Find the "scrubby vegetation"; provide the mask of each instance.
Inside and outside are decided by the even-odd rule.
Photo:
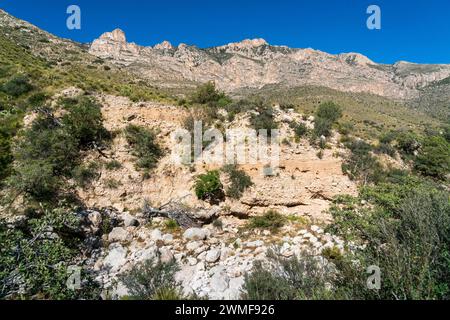
[[[79,236],[79,222],[75,216],[65,209],[46,210],[34,212],[38,216],[27,221],[22,228],[10,229],[4,223],[0,223],[0,242],[2,246],[0,253],[0,298],[17,299],[97,299],[99,295],[99,290],[90,276],[83,271],[82,277],[81,290],[71,289],[67,286],[67,281],[70,275],[69,268],[72,265],[76,266],[77,262],[78,246],[82,245]]]
[[[148,171],[155,168],[159,159],[163,156],[163,151],[159,145],[156,140],[156,134],[154,131],[141,127],[133,125],[129,125],[124,130],[127,141],[133,151],[133,155],[137,158],[136,164],[138,168],[144,169]]]
[[[242,299],[249,300],[290,300],[303,299],[308,300],[329,298],[329,294],[327,291],[327,284],[331,279],[331,270],[321,265],[320,259],[310,256],[306,253],[300,258],[295,257],[291,259],[282,258],[274,252],[269,252],[268,256],[270,260],[268,265],[264,265],[260,262],[255,264],[251,273],[246,275],[243,290]]]
[[[181,289],[181,285],[175,279],[175,274],[179,269],[179,267],[175,261],[164,263],[155,259],[150,259],[139,265],[134,266],[129,272],[120,276],[120,280],[128,290],[130,295],[129,298],[136,300],[179,300],[184,299]]]
[[[249,221],[247,225],[248,228],[264,229],[269,230],[273,232],[277,232],[281,228],[287,223],[287,219],[282,215],[278,212],[274,210],[269,210],[261,216],[252,217]]]
[[[320,105],[317,110],[315,116],[315,124],[313,133],[316,138],[325,137],[330,137],[331,133],[333,127],[342,116],[342,111],[341,107],[332,102],[328,102]]]
[[[195,192],[198,198],[198,199],[206,201],[212,203],[218,203],[224,200],[225,195],[223,189],[223,185],[220,179],[220,171],[209,171],[206,173],[198,176],[194,186]]]
[[[242,196],[245,190],[253,185],[251,179],[244,171],[240,170],[234,165],[226,165],[222,170],[228,177],[230,181],[230,184],[226,190],[226,195],[234,199],[240,199]]]

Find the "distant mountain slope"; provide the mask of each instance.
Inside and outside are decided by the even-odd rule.
[[[201,82],[212,80],[216,81],[220,87],[228,91],[245,88],[261,88],[266,85],[278,84],[288,87],[296,87],[306,85],[323,86],[346,92],[366,92],[396,99],[410,99],[418,97],[420,89],[450,76],[450,65],[421,65],[404,62],[399,62],[393,65],[380,65],[357,53],[349,53],[334,55],[311,49],[294,49],[283,46],[272,46],[262,39],[247,40],[218,47],[203,49],[183,44],[175,47],[166,41],[153,47],[143,47],[126,41],[126,37],[122,30],[117,29],[103,35],[92,43],[89,52],[104,59],[110,59],[113,63],[124,66],[151,80],[187,80]]]

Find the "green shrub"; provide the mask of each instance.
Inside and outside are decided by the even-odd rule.
[[[415,160],[415,169],[425,176],[429,176],[435,178],[445,180],[447,175],[450,173],[450,144],[444,138],[439,136],[433,137],[428,137],[423,141],[423,145],[418,155]]]
[[[224,93],[217,90],[214,82],[207,82],[206,84],[200,85],[192,95],[190,101],[193,104],[202,104],[207,105],[211,107],[224,107],[232,101]]]
[[[287,219],[281,214],[274,210],[268,210],[264,215],[251,218],[248,223],[247,227],[253,229],[253,228],[270,230],[273,232],[277,232],[281,228],[287,223]]]
[[[84,98],[72,99],[67,99],[62,102],[67,112],[62,118],[62,123],[66,130],[70,132],[72,136],[78,140],[80,147],[85,148],[90,146],[94,143],[98,145],[105,139],[109,137],[109,134],[103,126],[103,120],[100,106],[90,99],[83,97]]]
[[[250,177],[242,170],[238,170],[235,165],[226,165],[222,170],[228,177],[230,181],[230,185],[226,191],[226,195],[234,199],[240,199],[247,188],[251,187],[253,184]]]
[[[224,200],[224,195],[223,186],[220,180],[220,175],[219,171],[209,171],[205,174],[202,174],[198,176],[194,186],[195,192],[198,199],[212,203],[218,203]]]
[[[342,108],[334,103],[332,102],[327,102],[322,104],[321,104],[315,114],[316,118],[320,118],[326,120],[327,120],[332,123],[336,123],[342,116]]]
[[[125,135],[128,143],[131,147],[133,151],[133,155],[137,158],[137,166],[142,169],[150,170],[155,168],[159,160],[163,155],[163,151],[156,141],[156,135],[154,131],[141,127],[133,125],[128,125],[125,130]]]
[[[331,270],[321,265],[318,260],[305,253],[300,258],[294,257],[290,259],[286,259],[281,257],[272,251],[268,255],[271,262],[271,267],[266,266],[259,262],[255,264],[251,272],[245,276],[242,298],[246,300],[301,300],[324,299],[331,297],[331,294],[327,288],[327,284],[331,279]]]
[[[11,166],[14,159],[12,149],[12,139],[16,134],[20,127],[20,121],[21,115],[5,111],[0,113],[0,182],[12,173]]]
[[[419,139],[416,134],[415,134],[411,132],[399,132],[396,136],[397,148],[403,155],[410,156],[414,154],[420,147]]]
[[[303,123],[291,123],[290,127],[294,130],[295,137],[297,141],[304,137],[308,133],[308,129],[306,125]]]
[[[105,165],[105,168],[110,171],[117,170],[122,168],[122,164],[119,161],[115,160],[110,160],[112,161],[108,161]]]
[[[351,179],[356,180],[362,181],[364,185],[370,182],[377,182],[381,180],[383,176],[384,171],[382,166],[375,157],[371,156],[372,147],[371,145],[362,140],[356,140],[352,139],[345,144],[347,148],[349,148],[351,152],[350,156],[346,159],[342,167],[344,173],[348,175]]]
[[[79,229],[79,220],[72,214],[62,209],[50,211],[46,211],[40,214],[41,218],[34,218],[29,220],[20,228],[13,228],[0,221],[0,242],[2,246],[0,253],[0,298],[13,299],[39,299],[44,300],[69,299],[98,299],[100,292],[88,273],[82,272],[81,290],[72,290],[67,287],[66,283],[69,277],[68,267],[77,263],[76,254],[81,243],[80,239],[76,236]]]
[[[1,84],[0,90],[8,95],[12,96],[17,98],[18,97],[29,92],[33,89],[33,87],[29,81],[28,77],[24,75],[17,75],[12,78],[7,82],[2,85]]]
[[[258,107],[257,113],[252,113],[250,120],[251,125],[257,132],[259,135],[259,130],[267,130],[267,134],[270,138],[271,134],[271,130],[278,129],[278,124],[275,120],[273,107],[262,105]]]
[[[178,230],[180,227],[176,220],[172,219],[171,219],[164,221],[164,226],[167,231],[171,231],[172,232]]]
[[[73,171],[72,175],[74,179],[78,184],[80,187],[85,188],[90,185],[93,181],[98,180],[100,176],[99,169],[100,169],[98,164],[94,162],[91,162],[90,164],[77,166]]]
[[[322,118],[316,118],[314,124],[314,129],[313,133],[315,138],[319,138],[323,136],[326,137],[330,137],[332,132],[333,123],[330,120]]]
[[[375,153],[380,154],[384,154],[388,155],[393,158],[395,157],[396,153],[396,149],[389,144],[385,143],[380,143],[374,150]]]
[[[177,300],[182,297],[180,285],[175,279],[175,275],[179,268],[176,262],[172,261],[168,263],[163,263],[154,259],[150,259],[140,264],[135,266],[128,272],[119,276],[120,281],[123,283],[128,290],[132,299],[139,300],[155,300],[169,297]]]
[[[331,136],[331,132],[334,124],[342,117],[342,111],[341,107],[337,105],[332,102],[328,102],[321,104],[316,112],[315,117],[314,135],[317,139],[322,136],[328,137]]]

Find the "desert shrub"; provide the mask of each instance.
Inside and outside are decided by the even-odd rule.
[[[150,170],[156,167],[158,161],[163,155],[163,151],[156,141],[156,135],[154,131],[141,127],[134,125],[128,125],[125,130],[125,135],[128,143],[131,147],[133,151],[132,153],[137,159],[137,166],[142,169]]]
[[[68,267],[76,264],[77,247],[82,243],[76,236],[79,229],[79,220],[72,214],[62,209],[44,212],[41,218],[34,218],[26,221],[25,225],[20,228],[13,228],[0,221],[0,241],[2,245],[0,252],[0,298],[17,299],[99,299],[99,291],[89,274],[83,271],[81,277],[81,290],[73,290],[67,287],[66,283],[69,277]]]
[[[306,125],[303,123],[299,123],[293,122],[295,123],[291,123],[290,126],[293,130],[297,141],[304,137],[308,133],[308,129]]]
[[[226,96],[225,93],[219,91],[216,87],[214,82],[207,82],[206,84],[200,85],[192,95],[190,99],[191,104],[200,104],[207,105],[210,107],[216,107],[220,108],[225,106],[231,102],[231,99]]]
[[[332,131],[333,123],[327,119],[320,118],[316,118],[315,120],[313,134],[314,132],[314,137],[318,138],[323,136],[327,137],[331,136]]]
[[[164,226],[167,231],[171,231],[172,232],[178,230],[180,227],[176,220],[172,219],[169,219],[164,222]]]
[[[223,228],[223,224],[222,220],[218,219],[217,219],[213,221],[213,226],[218,229],[222,229]]]
[[[260,105],[258,108],[256,113],[252,113],[250,120],[250,124],[257,132],[259,135],[259,130],[267,130],[267,135],[271,137],[271,130],[278,129],[278,124],[275,120],[274,111],[272,107],[264,105]]]
[[[334,220],[333,226],[329,231],[337,231],[344,237],[365,246],[336,263],[338,274],[334,287],[349,299],[446,299],[450,298],[449,274],[450,209],[449,193],[419,182],[410,181],[406,186],[400,184],[379,187],[380,197],[376,190],[372,190],[370,200],[374,206],[361,208],[359,198],[352,198],[341,201],[331,210]],[[376,265],[383,271],[381,290],[366,290],[364,269],[371,265]]]
[[[105,139],[109,137],[109,134],[103,126],[103,120],[100,106],[90,99],[85,97],[81,98],[73,99],[65,99],[62,103],[67,111],[62,118],[63,125],[70,134],[77,139],[80,147],[86,148],[94,143],[98,145]]]
[[[314,137],[318,138],[322,136],[329,137],[331,134],[333,126],[342,116],[342,111],[341,107],[337,105],[332,102],[328,102],[321,104],[315,114]]]
[[[443,129],[443,136],[449,144],[450,142],[450,124],[446,126]]]
[[[69,134],[62,128],[54,128],[48,127],[47,119],[43,118],[38,118],[33,124],[31,128],[26,130],[23,134],[22,138],[14,150],[15,166],[15,174],[9,179],[9,185],[19,192],[40,200],[49,200],[56,194],[62,183],[60,177],[70,177],[73,169],[79,160],[79,152],[76,139]]]
[[[175,279],[175,275],[179,268],[176,262],[172,261],[168,263],[164,263],[160,261],[155,261],[155,259],[151,259],[135,266],[128,272],[119,276],[120,281],[123,283],[130,293],[130,298],[137,300],[155,300],[165,298],[170,298],[174,300],[178,300],[182,297],[180,285]]]
[[[122,164],[118,161],[116,160],[113,160],[106,162],[105,165],[106,170],[113,171],[113,170],[117,170],[121,168],[122,168]]]
[[[11,174],[11,165],[13,160],[12,145],[12,139],[16,134],[20,127],[20,115],[5,111],[0,113],[0,182],[5,178]]]
[[[92,162],[85,165],[80,165],[76,167],[73,171],[72,175],[74,179],[78,184],[80,186],[84,188],[88,187],[93,181],[98,179],[100,176],[99,170],[100,168],[99,164],[94,162]]]
[[[228,177],[230,181],[230,185],[226,191],[226,195],[234,199],[240,199],[247,188],[251,187],[253,184],[250,177],[243,171],[238,169],[235,165],[226,165],[222,170]]]
[[[331,271],[321,264],[318,259],[312,257],[305,253],[301,258],[295,257],[288,259],[283,258],[273,252],[269,252],[270,266],[264,265],[260,262],[256,263],[250,273],[245,276],[242,298],[248,300],[299,300],[326,299],[331,295],[326,287],[327,282],[331,280]]]
[[[338,124],[338,132],[342,135],[347,135],[353,132],[355,128],[354,124],[350,122],[343,122]]]
[[[316,118],[319,118],[327,120],[332,123],[335,123],[343,116],[341,107],[332,102],[326,102],[322,104],[321,104],[315,114]]]
[[[385,143],[380,143],[374,150],[375,153],[380,154],[384,154],[389,155],[389,156],[394,158],[396,154],[396,149],[389,144]]]
[[[382,179],[383,173],[383,169],[381,165],[377,160],[371,153],[372,149],[371,145],[362,140],[356,140],[352,139],[345,144],[347,148],[349,148],[351,152],[350,156],[346,159],[342,167],[343,171],[352,179],[361,181],[365,184],[372,182],[377,182]]]
[[[29,103],[31,107],[39,107],[45,104],[45,103],[49,97],[45,92],[39,91],[40,92],[33,93],[28,99],[28,103]]]
[[[396,141],[396,146],[399,151],[404,155],[406,156],[410,156],[414,154],[420,147],[419,139],[417,135],[411,132],[407,131],[397,132],[395,139]]]
[[[23,75],[16,75],[8,81],[7,82],[0,86],[0,90],[8,95],[15,97],[18,97],[26,93],[30,92],[33,88],[33,87],[29,80],[27,76]]]
[[[428,137],[423,141],[421,150],[415,160],[414,166],[417,171],[426,176],[444,180],[450,172],[450,144],[443,137],[437,136]]]
[[[220,175],[219,171],[209,171],[205,174],[202,174],[198,176],[194,186],[195,192],[198,199],[212,203],[217,203],[223,201],[224,197],[223,185],[220,180]]]
[[[248,228],[267,229],[276,232],[286,224],[287,220],[283,215],[274,210],[269,210],[261,216],[252,217],[249,221],[247,225]]]

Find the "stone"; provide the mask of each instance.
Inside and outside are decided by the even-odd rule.
[[[89,221],[95,228],[99,228],[101,226],[103,219],[101,213],[100,213],[96,211],[92,211],[91,213],[90,211],[87,217]]]
[[[255,240],[257,241],[248,242],[244,243],[244,248],[248,248],[253,249],[263,246],[264,246],[264,242],[260,240]]]
[[[229,282],[230,280],[224,268],[219,268],[215,270],[214,269],[214,273],[210,280],[210,287],[213,292],[222,292],[226,290],[229,286]],[[214,298],[214,295],[211,296]]]
[[[193,251],[194,251],[203,246],[203,243],[200,241],[193,241],[195,242],[190,242],[186,244],[186,250],[190,252]]]
[[[188,260],[187,261],[188,265],[193,266],[197,265],[198,261],[196,258],[190,257],[186,259]]]
[[[206,262],[210,263],[214,263],[218,261],[220,258],[221,254],[221,250],[213,249],[208,251],[205,258]]]
[[[120,227],[115,227],[111,232],[108,237],[109,242],[123,242],[131,240],[131,236],[124,228]]]
[[[223,261],[230,257],[231,255],[232,257],[233,251],[233,250],[227,247],[226,247],[222,249],[221,252],[220,260]]]
[[[162,234],[160,230],[159,229],[155,229],[151,231],[150,238],[154,241],[162,240]]]
[[[208,236],[208,232],[206,230],[199,228],[190,228],[185,231],[183,235],[183,238],[187,240],[206,240]]]
[[[165,234],[164,236],[163,234],[162,240],[163,240],[165,244],[169,244],[173,243],[174,238],[173,235],[169,234]]]
[[[124,226],[127,227],[135,227],[139,226],[139,221],[134,217],[128,213],[126,213],[122,215],[122,218],[124,222]]]
[[[104,265],[111,268],[113,272],[118,271],[121,267],[125,265],[127,261],[126,257],[128,252],[128,250],[120,245],[116,245],[111,247],[109,252],[107,256],[105,257],[104,261]]]
[[[159,249],[160,259],[161,262],[163,263],[167,263],[171,262],[174,258],[174,256],[170,249],[163,247]]]

